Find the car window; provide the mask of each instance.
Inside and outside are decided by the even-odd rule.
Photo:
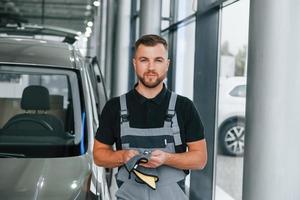
[[[64,157],[80,155],[84,153],[84,149],[81,148],[82,133],[84,120],[82,120],[80,97],[77,76],[75,72],[67,70],[53,69],[49,69],[42,67],[8,66],[0,66],[0,128],[0,155],[21,155],[25,157]]]
[[[94,89],[95,98],[98,110],[98,111],[99,116],[107,100],[107,96],[103,78],[103,76],[97,61],[95,60],[97,59],[93,59],[90,64],[89,62],[88,65],[88,72],[91,80],[93,91]]]
[[[94,92],[91,79],[89,78],[91,78],[87,72],[86,71],[86,75],[87,81],[88,91],[91,97],[90,100],[90,102],[92,114],[93,118],[92,116],[93,126],[94,130],[98,130],[97,129],[99,125],[99,114],[97,108],[96,98]]]
[[[246,97],[246,85],[241,85],[234,87],[230,92],[229,94],[232,96],[237,97]]]

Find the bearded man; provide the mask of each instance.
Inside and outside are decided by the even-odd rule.
[[[140,200],[148,199],[163,200],[167,199],[178,200],[188,199],[183,190],[185,177],[189,172],[190,169],[203,169],[207,161],[207,151],[203,125],[199,115],[192,101],[167,89],[164,83],[168,70],[170,61],[168,58],[168,46],[166,40],[157,35],[144,35],[135,42],[135,54],[133,60],[134,67],[138,80],[133,89],[127,93],[118,97],[113,98],[107,102],[101,114],[99,127],[95,137],[94,150],[94,159],[96,164],[108,168],[118,167],[118,172],[116,177],[119,189],[116,193],[117,199]],[[116,143],[116,151],[111,147]],[[133,169],[128,169],[128,166],[133,166]],[[134,165],[129,164],[134,161]]]

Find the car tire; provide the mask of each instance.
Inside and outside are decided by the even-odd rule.
[[[223,154],[233,156],[243,156],[244,152],[244,148],[245,128],[245,123],[242,119],[237,121],[233,121],[229,122],[223,126],[220,132],[219,139],[220,146],[223,153]]]

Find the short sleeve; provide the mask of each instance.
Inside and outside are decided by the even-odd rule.
[[[191,100],[187,99],[186,104],[185,115],[185,119],[186,119],[184,124],[185,134],[186,132],[185,136],[186,142],[192,142],[204,139],[205,138],[204,133],[204,127],[200,117],[199,113],[196,108],[194,104]]]
[[[116,100],[114,99],[110,100],[105,104],[105,105],[100,116],[99,125],[95,138],[99,141],[105,144],[112,145],[113,145],[115,141],[114,134],[114,126],[113,122],[115,122],[116,105]]]

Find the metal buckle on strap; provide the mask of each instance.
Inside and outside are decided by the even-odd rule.
[[[129,116],[128,114],[126,115],[121,115],[120,117],[120,121],[121,123],[130,121],[128,120]]]
[[[129,116],[127,112],[127,110],[121,110],[120,113],[120,121],[121,123],[126,122],[130,121],[129,120],[129,118],[128,120]]]
[[[175,115],[175,110],[168,110],[167,114],[166,115],[166,119],[165,120],[169,122],[171,122],[173,118]]]

